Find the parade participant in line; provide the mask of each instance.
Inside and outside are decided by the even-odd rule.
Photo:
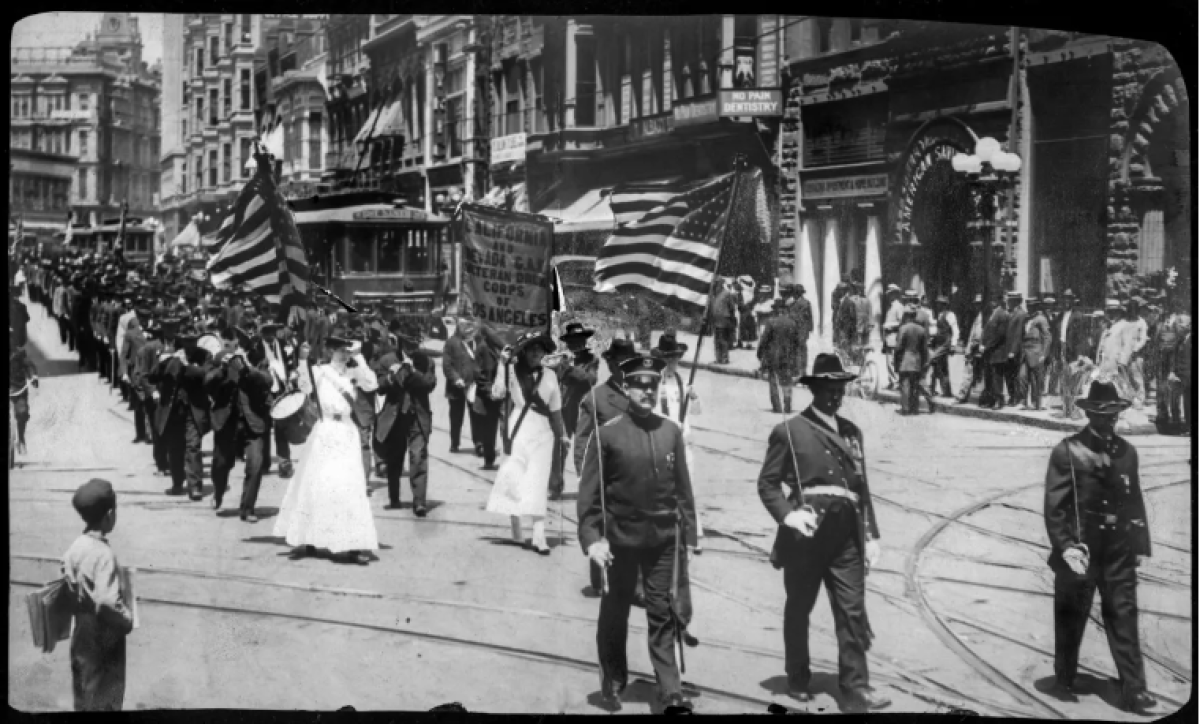
[[[378,381],[378,393],[384,401],[376,423],[374,445],[384,460],[388,485],[389,509],[401,508],[401,478],[406,452],[409,459],[409,476],[413,499],[414,516],[424,517],[427,511],[428,455],[429,439],[433,429],[430,395],[437,386],[436,368],[430,356],[420,348],[419,330],[409,329],[408,334],[398,333],[399,350],[386,352],[375,362],[375,371]]]
[[[1137,606],[1137,566],[1151,554],[1150,535],[1141,491],[1136,447],[1113,432],[1120,413],[1131,405],[1110,382],[1094,382],[1087,397],[1076,400],[1076,405],[1085,411],[1089,424],[1083,431],[1061,441],[1052,451],[1046,477],[1044,521],[1052,549],[1048,562],[1054,573],[1055,663],[1055,694],[1063,699],[1076,700],[1073,690],[1080,646],[1086,630],[1096,588],[1100,591],[1103,623],[1120,680],[1122,706],[1138,714],[1150,714],[1157,703],[1148,693],[1139,641]]]
[[[870,690],[866,653],[873,637],[865,606],[865,575],[878,563],[879,531],[866,476],[863,436],[857,426],[837,414],[844,397],[846,384],[856,376],[845,371],[836,355],[822,354],[815,359],[813,373],[801,379],[813,392],[813,403],[806,411],[773,428],[758,483],[759,497],[779,527],[770,559],[777,570],[782,568],[787,596],[784,612],[784,642],[789,695],[804,703],[813,700],[808,688],[812,677],[808,641],[809,618],[822,582],[827,586],[839,650],[839,684],[852,709],[863,710],[883,709],[891,702]],[[784,484],[793,489],[785,495]]]
[[[239,508],[240,519],[245,522],[258,523],[255,507],[263,475],[269,462],[269,444],[272,427],[270,413],[272,377],[269,361],[262,345],[257,345],[244,356],[248,366],[239,366],[235,372],[237,381],[237,437],[243,441],[245,460],[245,476]]]
[[[699,396],[694,387],[690,385],[686,386],[678,370],[679,362],[688,349],[688,345],[677,342],[675,330],[668,330],[661,335],[657,347],[651,350],[651,356],[662,360],[666,364],[661,372],[661,380],[659,386],[659,395],[655,408],[658,413],[680,425],[686,445],[688,466],[689,470],[695,470],[693,463],[694,458],[690,444],[691,438],[690,420],[692,415],[703,414]],[[697,552],[701,552],[704,535],[703,523],[697,507]],[[687,416],[683,418],[683,399],[688,399]],[[695,494],[695,479],[693,479],[693,491]]]
[[[492,398],[492,391],[496,376],[503,374],[500,359],[500,355],[505,345],[502,339],[492,329],[482,328],[477,332],[477,366],[475,382],[475,398],[472,404],[472,412],[476,417],[474,434],[484,463],[481,469],[487,471],[494,471],[498,469],[495,463],[497,434],[503,412],[504,398]]]
[[[550,486],[550,501],[560,500],[563,492],[565,459],[570,455],[571,442],[576,432],[579,407],[583,399],[597,382],[598,361],[587,348],[587,341],[594,335],[594,331],[587,329],[579,322],[569,322],[565,327],[560,339],[567,348],[563,364],[558,367],[560,391],[563,399],[563,415],[564,437],[560,444]]]
[[[129,291],[122,298],[122,308],[116,321],[115,346],[118,363],[117,376],[120,383],[121,395],[128,401],[131,397],[131,390],[128,384],[128,372],[130,361],[126,353],[125,340],[131,324],[137,319],[133,293]]]
[[[555,449],[563,438],[561,394],[554,374],[541,366],[543,357],[554,352],[554,343],[545,332],[527,332],[518,339],[511,349],[501,352],[501,365],[512,365],[507,375],[502,368],[493,384],[492,397],[499,399],[507,394],[512,400],[508,424],[511,438],[511,452],[501,465],[486,507],[488,512],[509,516],[514,541],[525,545],[520,516],[532,516],[532,538],[529,544],[541,555],[549,555],[550,549],[545,538],[545,519],[550,479],[556,455]]]
[[[137,376],[136,368],[141,351],[147,343],[146,337],[142,330],[141,322],[136,314],[126,325],[120,354],[122,384],[128,390],[129,400],[135,416],[135,436],[133,443],[145,442],[150,440],[146,427],[145,407],[141,403],[140,392],[134,381]]]
[[[468,404],[469,389],[474,382],[476,374],[475,347],[475,321],[466,317],[460,317],[457,322],[455,332],[445,344],[443,352],[443,373],[446,378],[446,397],[449,403],[450,433],[450,451],[455,454],[459,451],[464,417]],[[472,441],[475,440],[474,422],[476,417],[472,416],[470,420]]]
[[[776,413],[785,412],[790,414],[792,407],[792,389],[796,372],[797,347],[802,343],[799,330],[793,317],[786,313],[786,304],[782,298],[774,301],[775,316],[767,320],[757,352],[762,374],[767,375],[769,383],[769,393],[772,411]]]
[[[60,340],[64,345],[68,345],[69,350],[74,352],[74,339],[69,322],[69,287],[61,275],[56,275],[56,283],[52,298],[52,312],[59,328]]]
[[[278,338],[282,325],[268,319],[258,329],[259,341],[253,346],[261,349],[265,357],[271,381],[270,394],[274,400],[287,392],[289,373],[289,361],[284,351],[284,345]],[[272,459],[272,441],[279,461],[280,478],[288,478],[294,473],[290,445],[282,428],[273,424],[273,420],[268,415],[265,422],[274,432],[266,437],[265,460],[265,473],[270,471]]]
[[[213,454],[210,474],[213,482],[214,492],[212,503],[215,510],[220,511],[228,483],[228,479],[237,458],[240,440],[239,433],[240,402],[239,383],[242,371],[247,367],[245,353],[240,347],[234,327],[228,327],[221,333],[222,349],[214,359],[212,367],[205,376],[205,389],[211,400],[210,418],[213,431]]]
[[[626,632],[639,574],[644,583],[649,650],[663,707],[692,707],[683,696],[674,643],[678,625],[685,629],[691,618],[685,562],[698,543],[696,513],[683,433],[675,422],[653,413],[664,360],[634,356],[621,363],[622,389],[628,400],[627,412],[602,423],[585,459],[578,500],[579,542],[594,565],[608,567],[608,592],[601,599],[597,638],[601,675],[601,695],[608,704],[619,707],[619,698],[627,683]],[[672,600],[672,579],[678,569],[679,600]],[[689,551],[680,550],[677,542],[682,537]]]
[[[357,427],[352,418],[356,387],[349,367],[349,340],[331,335],[324,340],[332,355],[330,363],[312,367],[315,382],[314,393],[321,409],[321,417],[312,429],[299,461],[296,474],[289,483],[272,533],[296,548],[293,557],[309,556],[317,549],[326,549],[343,561],[366,565],[371,561],[368,552],[379,548],[361,461],[361,445]]]
[[[18,441],[17,446],[17,454],[26,455],[26,442],[25,433],[29,417],[29,386],[39,387],[36,367],[29,359],[15,332],[11,330],[9,335],[10,349],[9,373],[10,377],[10,400],[17,426]]]
[[[85,530],[63,555],[62,569],[74,601],[74,624],[70,653],[75,711],[121,711],[124,699],[126,666],[126,636],[133,631],[134,619],[120,581],[120,567],[107,539],[117,521],[117,497],[109,481],[92,479],[77,490],[72,499],[73,506],[85,522]]]
[[[1042,396],[1044,384],[1043,380],[1046,351],[1050,345],[1051,335],[1050,329],[1040,304],[1035,298],[1028,301],[1030,315],[1026,322],[1023,339],[1022,358],[1022,375],[1024,379],[1023,388],[1026,392],[1026,397],[1020,409],[1042,411]]]
[[[910,306],[903,314],[895,352],[894,366],[900,377],[900,414],[910,415],[919,413],[918,395],[921,390],[921,377],[928,361],[927,326],[918,322],[918,310]],[[930,411],[935,413],[936,407],[929,396]]]
[[[13,286],[9,290],[9,327],[16,340],[16,346],[22,347],[28,342],[27,329],[30,318],[26,305],[20,301],[20,297],[17,287]]]

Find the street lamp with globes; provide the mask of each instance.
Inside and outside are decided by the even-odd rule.
[[[1018,155],[1002,150],[1000,143],[991,136],[977,139],[974,154],[956,154],[950,161],[955,172],[965,175],[971,186],[973,200],[976,210],[976,219],[970,222],[969,226],[976,230],[976,237],[970,245],[980,253],[983,268],[982,285],[982,299],[986,305],[990,294],[991,263],[994,256],[1005,249],[1005,242],[994,237],[995,220],[998,209],[997,194],[1002,190],[1011,189],[1018,176],[1022,162]],[[1007,219],[1004,225],[1011,232],[1011,219]],[[989,244],[989,238],[995,239]]]

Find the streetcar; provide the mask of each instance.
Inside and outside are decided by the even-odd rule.
[[[314,280],[361,311],[390,306],[395,312],[387,315],[417,322],[427,333],[434,326],[435,310],[444,311],[449,303],[448,286],[453,277],[454,254],[451,247],[450,220],[445,217],[407,206],[387,193],[357,190],[289,200],[302,241],[306,249]]]
[[[126,217],[125,223],[123,253],[126,263],[137,264],[152,261],[154,252],[154,240],[157,229],[152,223],[136,217]],[[104,219],[102,223],[90,230],[90,245],[85,249],[98,253],[112,251],[121,234],[121,218],[114,219]]]

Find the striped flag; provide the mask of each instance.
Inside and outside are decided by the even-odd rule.
[[[601,250],[596,265],[596,291],[636,289],[663,305],[687,313],[704,312],[716,272],[720,244],[731,206],[735,171],[699,185],[665,184],[630,184],[613,189],[610,202],[617,226]]]
[[[210,279],[217,288],[244,287],[265,297],[269,302],[276,303],[293,292],[307,293],[310,274],[305,251],[291,212],[273,180],[269,163],[259,163],[255,174],[242,190],[222,228],[226,239],[219,252],[208,264]]]

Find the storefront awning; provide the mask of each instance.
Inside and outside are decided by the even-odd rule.
[[[384,109],[379,108],[372,110],[354,140],[355,145],[367,139],[368,135],[375,136],[374,132],[377,118]]]
[[[615,221],[609,204],[608,188],[594,188],[586,191],[576,199],[559,208],[554,208],[558,203],[554,204],[538,213],[556,220],[555,229],[556,233],[564,233],[595,230],[612,229]]]
[[[399,99],[386,107],[371,138],[388,138],[404,135],[403,101]]]
[[[398,207],[387,204],[364,204],[347,207],[297,212],[295,216],[296,224],[342,223],[372,224],[385,223],[448,223],[449,219],[443,216],[408,207]]]

